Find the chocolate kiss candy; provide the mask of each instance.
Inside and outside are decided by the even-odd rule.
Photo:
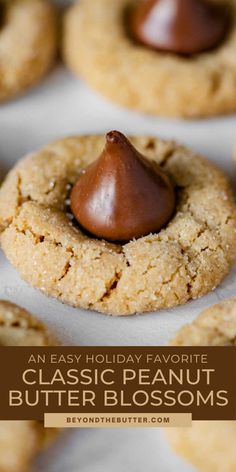
[[[214,5],[207,0],[140,0],[140,2],[135,6],[130,15],[130,30],[133,37],[137,40],[145,45],[155,49],[176,53],[189,55],[199,53],[216,47],[223,39],[229,27],[228,15],[226,10],[221,7]]]
[[[106,146],[99,158],[85,170],[74,186],[71,193],[71,209],[74,216],[81,226],[94,236],[112,241],[127,241],[160,231],[169,221],[175,208],[175,197],[173,188],[168,178],[157,164],[149,162],[135,149],[124,135],[117,131],[112,131],[106,135]]]

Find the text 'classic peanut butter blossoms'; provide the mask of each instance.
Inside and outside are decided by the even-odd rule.
[[[236,111],[236,4],[234,0],[121,0],[114,2],[107,0],[93,0],[93,7],[85,0],[79,0],[69,11],[65,18],[64,55],[69,67],[83,78],[96,89],[109,98],[123,105],[148,113],[167,116],[208,116]]]
[[[43,292],[73,306],[87,308],[114,315],[126,315],[171,307],[185,303],[190,299],[200,297],[216,287],[228,272],[236,254],[236,209],[228,183],[223,174],[205,159],[174,143],[144,136],[126,138],[118,132],[112,132],[105,136],[83,136],[63,139],[47,146],[19,162],[7,177],[0,190],[0,244],[7,257],[26,281]]]
[[[174,211],[175,202],[174,191],[169,179],[155,162],[151,163],[142,156],[121,133],[114,131],[107,134],[106,139],[106,145],[99,159],[92,164],[77,181],[71,193],[71,209],[78,222],[88,231],[95,236],[111,241],[128,241],[132,239],[141,237],[154,232],[159,232],[169,221]]]

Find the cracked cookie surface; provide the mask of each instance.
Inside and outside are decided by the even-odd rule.
[[[236,421],[195,421],[190,428],[175,428],[168,431],[167,435],[171,443],[176,451],[188,460],[202,472],[234,472],[236,464],[236,452],[235,448],[236,434]],[[209,308],[201,313],[201,314],[192,324],[184,326],[177,334],[171,344],[175,346],[236,346],[236,296]]]
[[[64,45],[64,57],[69,67],[98,91],[108,98],[122,105],[147,113],[165,116],[183,116],[188,117],[207,116],[232,112],[236,110],[236,0],[215,0],[222,4],[227,4],[231,10],[232,25],[229,34],[219,47],[211,51],[186,58],[177,55],[153,51],[132,41],[126,31],[124,16],[127,7],[138,0],[121,0],[112,2],[108,0],[94,0],[90,2],[86,0],[79,0],[72,6],[65,18]]]
[[[0,190],[0,241],[3,251],[25,280],[45,293],[73,306],[87,308],[114,315],[126,315],[172,307],[186,303],[189,299],[199,297],[214,289],[228,272],[236,254],[236,209],[228,183],[224,175],[207,160],[172,142],[149,137],[136,137],[130,138],[134,146],[144,155],[160,164],[172,181],[176,189],[177,201],[176,212],[166,228],[159,232],[122,245],[115,244],[89,237],[73,222],[68,214],[68,198],[71,187],[85,167],[99,156],[104,145],[104,136],[81,136],[58,141],[21,160],[7,177]]]
[[[35,421],[0,421],[0,472],[24,472],[28,471],[31,463],[36,454],[40,451],[50,439],[51,434],[48,430],[44,429],[43,424]],[[27,311],[7,301],[0,301],[0,346],[47,346],[52,343],[43,325],[32,317]]]
[[[47,0],[14,0],[6,3],[6,11],[3,24],[0,28],[0,101],[8,100],[38,82],[51,66],[56,54],[57,44],[57,23],[54,9]]]

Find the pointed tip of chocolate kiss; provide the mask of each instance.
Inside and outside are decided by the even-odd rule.
[[[129,18],[129,28],[133,39],[146,46],[152,49],[178,54],[187,55],[198,54],[216,48],[224,39],[230,27],[230,17],[228,9],[226,5],[216,4],[209,0],[140,0],[131,11]]]
[[[121,132],[114,130],[109,132],[106,135],[106,141],[109,143],[119,143],[121,141],[123,142],[124,138],[126,141],[126,138]]]
[[[119,241],[126,242],[161,230],[168,222],[173,214],[175,205],[175,197],[173,188],[168,178],[157,165],[153,164],[138,152],[124,135],[117,131],[111,131],[106,136],[106,146],[99,158],[87,168],[84,174],[78,180],[71,191],[71,210],[81,227],[94,236],[111,241]]]
[[[118,131],[115,130],[111,131],[106,134],[106,142],[108,145],[110,144],[130,146],[130,147],[132,146],[131,144],[124,134],[119,131]]]
[[[102,155],[111,158],[121,160],[127,159],[131,159],[140,154],[138,152],[124,134],[119,131],[114,130],[106,133],[106,144]]]

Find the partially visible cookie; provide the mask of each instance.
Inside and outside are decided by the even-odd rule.
[[[45,445],[51,438],[55,434],[44,428],[43,424],[35,421],[0,421],[0,472],[27,472],[34,457]],[[38,322],[25,310],[11,303],[4,301],[0,301],[0,346],[47,346],[52,343],[42,323]]]
[[[229,113],[236,110],[236,5],[235,0],[217,0],[217,2],[230,8],[231,27],[229,33],[223,42],[215,49],[188,57],[156,51],[136,43],[128,34],[126,24],[124,19],[128,8],[139,0],[121,0],[117,1],[105,0],[79,0],[71,7],[65,19],[64,42],[64,53],[65,61],[73,72],[85,80],[96,90],[100,92],[106,97],[122,105],[139,111],[156,115],[186,117],[206,116]],[[163,18],[168,14],[169,1],[167,6],[163,11]]]
[[[235,472],[236,468],[236,450],[235,446],[236,438],[236,421],[194,421],[191,428],[180,428],[170,429],[167,433],[172,445],[176,451],[188,460],[202,472]],[[236,346],[236,296],[234,298],[224,301],[203,311],[201,315],[192,323],[183,327],[177,334],[171,344],[177,346]]]
[[[43,324],[34,318],[25,310],[7,301],[0,301],[0,345],[5,346],[47,346],[52,345],[52,340],[49,336]]]
[[[54,7],[46,0],[17,0],[11,1],[5,0],[0,4],[1,8],[5,8],[3,15],[3,22],[0,27],[0,101],[4,101],[9,99],[29,88],[41,79],[51,66],[56,54],[57,46],[57,23]]]

